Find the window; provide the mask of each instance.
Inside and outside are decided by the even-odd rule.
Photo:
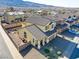
[[[70,16],[67,18],[70,19],[72,17]]]
[[[24,37],[22,41],[25,43],[27,43],[27,40],[25,40]]]
[[[43,46],[43,40],[40,41],[41,46]]]
[[[33,42],[34,44],[34,40],[33,38]]]
[[[24,38],[27,38],[27,34],[28,33],[24,32]]]
[[[51,22],[48,24],[51,25],[53,23]]]
[[[38,47],[38,44],[34,45],[37,47]]]
[[[45,29],[46,30],[49,28],[46,26]]]
[[[14,21],[15,20],[10,21],[13,23]]]

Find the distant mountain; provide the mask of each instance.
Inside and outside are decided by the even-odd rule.
[[[26,1],[18,0],[0,0],[0,7],[6,6],[10,7],[8,6],[12,7],[10,6],[19,7],[52,7],[49,5],[47,5],[35,3]]]

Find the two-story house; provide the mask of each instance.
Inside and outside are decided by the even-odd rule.
[[[36,25],[37,26],[43,31],[44,31],[44,32],[53,30],[55,26],[55,23],[50,21],[49,19],[44,18],[40,16],[33,16],[28,18],[27,17],[26,22],[31,22],[31,23]]]

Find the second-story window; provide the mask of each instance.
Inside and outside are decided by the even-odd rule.
[[[33,42],[34,44],[34,40],[33,38]]]
[[[24,38],[27,38],[27,34],[28,33],[24,32]]]
[[[45,29],[46,30],[49,28],[46,26]]]
[[[51,25],[53,23],[51,22],[48,24]]]

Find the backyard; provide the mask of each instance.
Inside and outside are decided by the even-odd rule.
[[[44,55],[49,59],[58,59],[58,57],[62,55],[62,53],[66,50],[70,43],[69,41],[63,39],[61,38],[57,37],[50,42],[44,46],[40,49],[40,52]],[[59,44],[58,45],[58,43],[59,43]]]

